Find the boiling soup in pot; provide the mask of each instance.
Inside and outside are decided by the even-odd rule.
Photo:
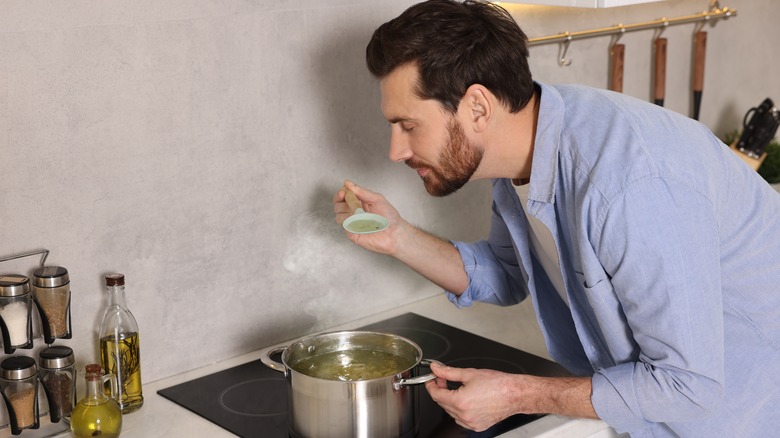
[[[353,381],[376,379],[393,375],[413,367],[417,362],[417,358],[400,356],[387,352],[365,349],[348,349],[350,350],[335,351],[309,357],[302,358],[292,366],[294,370],[311,377],[330,380]]]

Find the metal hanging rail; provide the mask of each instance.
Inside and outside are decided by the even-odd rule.
[[[737,15],[737,10],[725,7],[723,8],[715,8],[708,11],[696,14],[667,19],[663,18],[655,20],[626,25],[620,24],[614,26],[590,30],[571,32],[565,32],[553,35],[531,38],[528,41],[528,47],[533,46],[557,43],[568,43],[576,39],[581,39],[597,37],[609,35],[618,35],[628,32],[660,28],[662,29],[672,25],[676,25],[692,23],[699,23],[714,22],[720,19],[725,19]]]

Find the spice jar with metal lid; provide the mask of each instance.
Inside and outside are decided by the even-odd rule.
[[[56,266],[44,266],[35,270],[33,274],[33,297],[41,316],[44,339],[47,344],[52,344],[55,339],[68,339],[72,337],[70,314],[70,307],[71,295],[68,271],[64,267]]]
[[[37,429],[39,426],[37,396],[38,398],[38,379],[36,363],[33,358],[25,356],[11,356],[0,362],[0,390],[8,411],[12,434],[16,435],[20,434],[22,430],[30,428]]]
[[[72,349],[66,346],[50,346],[39,353],[40,380],[47,398],[51,422],[56,423],[62,419],[71,415],[75,400],[75,358]]]
[[[0,325],[5,354],[12,354],[16,348],[33,348],[32,338],[31,309],[32,303],[29,278],[22,275],[11,274],[0,276]]]

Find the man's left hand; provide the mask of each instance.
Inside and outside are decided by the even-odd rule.
[[[515,375],[487,369],[475,369],[457,368],[431,363],[431,369],[438,379],[427,382],[426,387],[433,400],[437,403],[461,426],[474,431],[483,431],[498,422],[510,416],[520,412],[514,402],[517,396],[513,391],[522,375]],[[463,385],[457,389],[453,390],[447,388],[447,381],[458,382]]]

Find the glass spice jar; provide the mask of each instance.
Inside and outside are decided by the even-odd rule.
[[[52,344],[55,339],[71,339],[70,303],[71,299],[70,283],[67,269],[59,266],[44,266],[35,270],[33,274],[33,297],[41,316],[44,339],[47,344]]]
[[[29,278],[24,275],[0,275],[0,327],[2,331],[2,337],[5,354],[12,354],[16,348],[32,348],[33,344],[32,339],[31,308],[32,304]]]
[[[38,380],[36,363],[33,358],[25,356],[9,356],[0,363],[0,389],[8,411],[12,434],[17,436],[23,430],[28,428],[37,429],[39,425],[37,400],[38,394]]]
[[[71,415],[75,401],[75,358],[72,349],[66,346],[51,346],[39,352],[40,379],[48,402],[51,422],[55,423]]]

